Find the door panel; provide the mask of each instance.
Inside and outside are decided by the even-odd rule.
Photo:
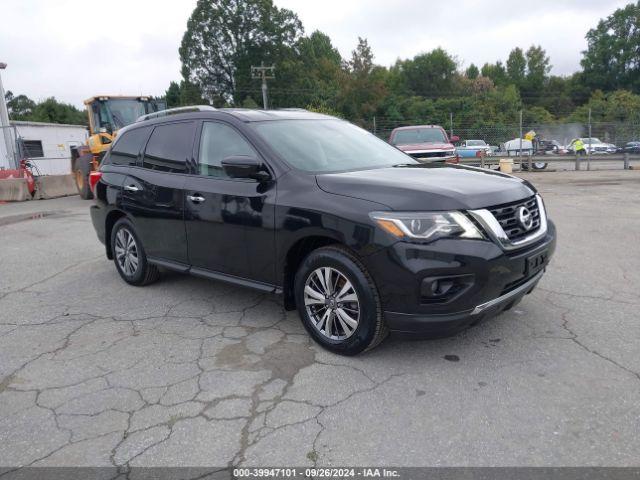
[[[142,158],[137,160],[137,166],[131,168],[123,186],[123,208],[132,217],[138,233],[148,256],[187,264],[188,260],[186,235],[184,223],[184,187],[188,162],[192,160],[193,144],[196,123],[192,121],[162,124],[155,126],[146,144]]]
[[[166,259],[182,263],[187,263],[186,235],[184,225],[184,191],[185,175],[177,174],[171,174],[135,167],[130,169],[128,176],[123,184],[122,204],[124,209],[133,219],[138,234],[148,256]]]
[[[262,186],[256,182],[228,180],[194,176],[188,179],[186,187],[185,219],[189,248],[190,262],[193,266],[268,283],[274,283],[274,207],[275,189]],[[188,197],[195,197],[194,201]]]
[[[227,178],[221,166],[222,159],[234,155],[248,155],[259,157],[256,151],[242,135],[232,127],[222,122],[204,122],[198,149],[197,175],[189,176],[185,186],[185,221],[189,250],[190,263],[196,267],[271,284],[275,283],[274,257],[275,251],[274,222],[275,200],[275,182],[259,183],[253,180]]]

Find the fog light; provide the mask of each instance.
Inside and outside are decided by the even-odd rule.
[[[474,282],[474,277],[471,273],[466,275],[427,277],[422,280],[421,285],[421,295],[423,302],[431,303],[436,302],[445,302],[454,298],[468,289]]]

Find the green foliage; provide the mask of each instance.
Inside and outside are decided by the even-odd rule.
[[[87,116],[86,111],[81,111],[72,105],[58,102],[53,96],[37,103],[23,95],[14,96],[11,91],[7,91],[5,94],[10,119],[18,121],[29,121],[81,125],[87,125]]]
[[[297,107],[311,104],[318,105],[323,104],[335,106],[335,100],[339,92],[343,76],[342,59],[337,49],[333,46],[329,37],[320,31],[314,31],[310,36],[301,38],[293,49],[299,53],[280,63],[277,67],[276,81],[270,81],[270,97],[272,105],[283,107]]]
[[[517,47],[511,51],[506,62],[506,66],[507,76],[511,83],[519,88],[523,85],[526,75],[527,61],[522,48]]]
[[[471,63],[469,67],[467,69],[465,73],[466,77],[472,80],[477,79],[480,74],[479,68],[472,63]]]
[[[607,93],[597,90],[586,104],[578,107],[569,117],[570,120],[583,123],[587,121],[589,109],[591,108],[592,122],[621,122],[636,123],[640,122],[640,96],[626,90],[618,90],[613,92]]]
[[[180,100],[180,86],[176,81],[171,81],[169,87],[165,93],[165,99],[167,104],[167,108],[172,108],[177,107],[181,105]]]
[[[261,108],[251,96],[246,96],[242,103],[242,107],[245,108],[252,109],[256,109]]]
[[[596,28],[589,30],[586,36],[588,47],[583,53],[582,65],[584,69],[584,79],[587,85],[593,89],[601,89],[605,91],[611,91],[617,89],[626,89],[640,93],[640,63],[638,59],[638,52],[640,48],[640,2],[629,4],[623,8],[617,9],[613,14],[599,22]]]
[[[250,70],[251,65],[260,65],[262,61],[267,65],[282,63],[295,54],[293,50],[303,32],[301,24],[296,15],[289,10],[276,7],[271,0],[199,0],[187,24],[187,29],[183,37],[179,52],[182,63],[182,77],[198,88],[204,98],[217,105],[238,103],[249,92],[255,88],[255,81],[251,79]]]
[[[466,70],[461,70],[455,57],[441,48],[419,54],[411,58],[398,60],[389,68],[376,65],[373,50],[366,39],[360,37],[349,58],[343,59],[326,34],[316,31],[305,37],[300,21],[292,11],[275,7],[272,0],[198,0],[187,26],[180,49],[183,79],[180,83],[172,82],[165,95],[169,106],[208,103],[218,106],[241,105],[251,109],[261,106],[260,80],[250,78],[250,66],[263,64],[276,66],[276,78],[268,81],[270,108],[301,107],[345,118],[371,128],[374,116],[378,119],[377,126],[417,123],[432,123],[448,125],[451,113],[456,124],[479,129],[490,127],[506,137],[517,135],[518,116],[522,109],[525,124],[545,124],[570,120],[584,122],[590,107],[595,121],[632,121],[640,111],[640,97],[633,94],[640,91],[637,54],[640,49],[640,2],[616,11],[587,34],[588,46],[582,62],[585,71],[568,76],[550,76],[551,63],[546,51],[537,45],[513,48],[506,59],[478,66],[471,62]],[[591,94],[598,87],[603,92]],[[627,91],[614,91],[622,87]]]
[[[453,89],[453,81],[457,73],[457,67],[455,59],[440,47],[430,52],[417,55],[412,59],[399,62],[399,71],[404,77],[405,84],[409,92],[414,95],[429,97],[445,95],[452,93]]]
[[[14,96],[10,90],[5,93],[5,99],[9,115],[12,120],[28,120],[32,114],[36,104],[34,101],[23,95]]]

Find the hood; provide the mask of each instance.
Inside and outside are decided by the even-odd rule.
[[[396,149],[397,148],[404,152],[408,151],[412,151],[429,150],[453,150],[454,146],[449,143],[435,143],[420,143],[414,144],[396,145]]]
[[[529,183],[521,179],[496,172],[461,166],[424,165],[420,167],[409,167],[385,168],[343,173],[321,174],[316,176],[318,187],[329,193],[358,198],[386,205],[391,209],[399,211],[440,210],[462,210],[483,208],[521,200],[534,194],[535,190]]]

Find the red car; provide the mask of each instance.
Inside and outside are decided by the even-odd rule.
[[[449,138],[446,132],[441,126],[433,125],[424,125],[420,126],[409,126],[396,128],[392,131],[388,142],[415,159],[425,162],[437,162],[458,163],[459,159],[453,142],[459,141],[459,137],[455,136]]]

